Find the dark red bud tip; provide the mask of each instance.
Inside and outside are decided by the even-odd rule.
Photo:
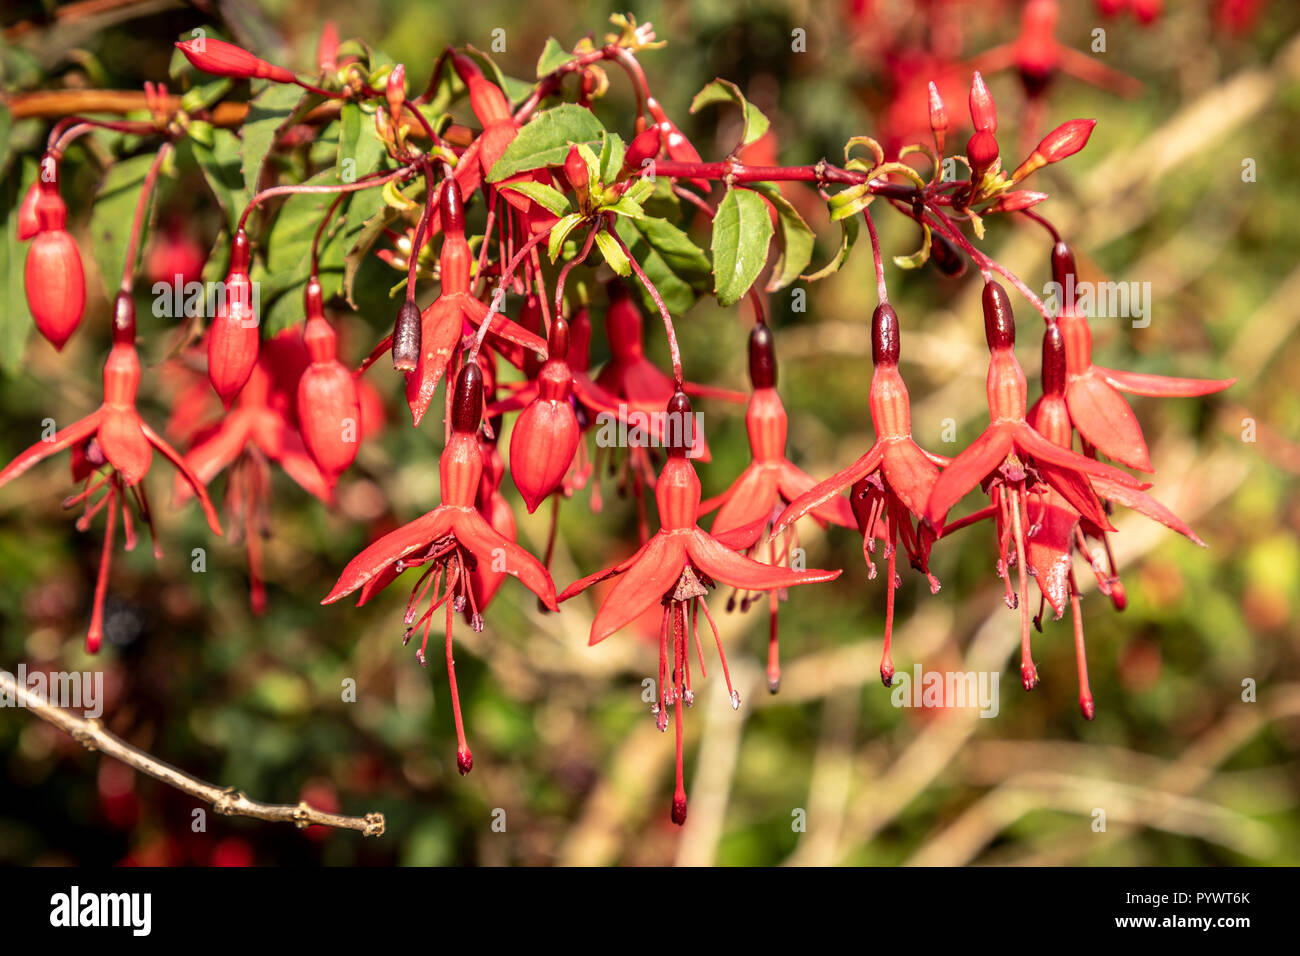
[[[477,362],[471,362],[463,367],[458,375],[452,405],[452,429],[456,432],[472,434],[478,430],[481,419],[483,403],[483,373]]]
[[[118,344],[134,344],[136,332],[136,314],[134,301],[128,292],[119,292],[115,298],[113,309],[113,343]]]
[[[943,275],[952,278],[957,278],[965,273],[967,266],[966,260],[950,240],[940,234],[932,233],[931,260]]]
[[[464,54],[457,51],[451,51],[451,58],[453,66],[461,80],[468,85],[472,78],[482,77],[482,72],[474,61]]]
[[[548,359],[554,361],[563,361],[568,356],[570,337],[568,322],[561,316],[556,316],[552,322],[551,328],[548,337]]]
[[[454,177],[450,177],[445,180],[440,201],[440,215],[441,223],[444,233],[451,233],[464,234],[464,214],[463,199],[460,187]]]
[[[1042,346],[1042,386],[1045,395],[1063,396],[1065,392],[1066,378],[1066,356],[1064,338],[1055,321],[1045,327]]]
[[[980,175],[998,159],[999,149],[995,136],[991,132],[983,131],[978,131],[969,138],[967,145],[967,157],[972,168],[973,175]]]
[[[1051,261],[1053,280],[1062,287],[1067,286],[1067,276],[1077,276],[1076,263],[1072,251],[1066,243],[1062,241],[1054,245],[1051,256]]]
[[[683,390],[678,389],[669,400],[667,404],[667,415],[665,429],[665,444],[670,457],[684,457],[688,449],[696,439],[692,433],[694,421],[691,402]]]
[[[681,794],[676,794],[673,799],[672,812],[672,820],[674,824],[681,826],[685,823],[687,816],[687,805],[685,796]]]
[[[749,337],[749,375],[753,389],[775,388],[777,378],[777,366],[774,347],[774,335],[765,323],[755,325]]]
[[[250,261],[250,245],[246,230],[239,228],[232,240],[228,272],[236,272],[247,273]]]
[[[1031,691],[1036,688],[1039,682],[1039,677],[1035,666],[1031,663],[1022,663],[1021,670],[1022,686],[1027,691]]]
[[[617,279],[613,279],[606,286],[607,295],[610,303],[621,301],[628,297],[628,291],[623,282]]]
[[[900,335],[898,319],[895,310],[887,303],[880,303],[873,314],[872,337],[873,361],[875,365],[897,366],[899,360],[900,348]]]
[[[880,669],[880,673],[882,684],[886,687],[891,687],[895,670],[892,663],[882,663]]]
[[[982,300],[985,322],[987,343],[990,350],[1013,348],[1015,343],[1014,314],[1006,291],[998,282],[990,280],[985,285],[982,296]]]
[[[1119,578],[1115,578],[1110,583],[1110,596],[1113,605],[1117,611],[1124,611],[1127,606],[1127,600],[1125,587]]]
[[[309,320],[316,318],[323,318],[323,301],[322,288],[318,277],[312,275],[306,284],[304,293],[305,317]]]
[[[392,355],[394,368],[399,371],[411,371],[416,368],[421,348],[421,317],[420,312],[414,301],[407,299],[399,310],[395,323],[392,342]]]
[[[460,775],[466,775],[472,770],[473,764],[473,754],[467,749],[463,750],[459,750],[457,754],[457,764]]]

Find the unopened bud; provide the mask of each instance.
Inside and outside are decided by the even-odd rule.
[[[949,123],[946,107],[935,82],[931,81],[929,85],[929,116],[930,124],[938,152],[942,154]]]
[[[976,71],[973,76],[969,99],[969,106],[973,124],[976,131],[995,133],[997,129],[996,109],[992,96],[985,83],[980,72]]]

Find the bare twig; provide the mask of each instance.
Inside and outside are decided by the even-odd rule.
[[[102,752],[153,778],[212,805],[214,812],[224,816],[244,816],[272,822],[293,822],[300,828],[319,825],[359,831],[366,836],[381,836],[386,828],[383,813],[373,812],[361,817],[347,816],[321,811],[304,802],[296,804],[268,804],[253,800],[234,788],[224,788],[196,778],[138,749],[107,730],[98,720],[79,718],[21,686],[10,672],[0,670],[0,687],[22,707],[71,736],[89,750]]]

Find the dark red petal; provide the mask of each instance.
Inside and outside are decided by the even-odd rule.
[[[925,514],[925,509],[934,486],[940,475],[940,469],[931,462],[911,439],[888,442],[884,449],[882,469],[891,489],[913,515],[919,518]]]
[[[1145,472],[1152,472],[1149,454],[1140,425],[1131,409],[1114,387],[1094,372],[1074,379],[1067,385],[1066,400],[1072,423],[1087,441],[1108,457],[1120,463]]]
[[[784,459],[780,464],[779,481],[779,491],[786,501],[793,502],[812,490],[817,484],[816,479]],[[817,519],[847,527],[854,527],[856,523],[850,503],[846,497],[837,496],[814,508],[812,513]],[[716,527],[713,533],[717,537]]]
[[[463,329],[460,307],[453,297],[441,296],[422,313],[421,350],[415,369],[406,376],[406,395],[414,424],[419,425],[431,402],[448,364],[460,342]]]
[[[1089,479],[1070,469],[1062,469],[1046,462],[1038,461],[1035,464],[1044,480],[1058,493],[1082,516],[1101,529],[1108,531],[1114,530],[1091,485]]]
[[[748,547],[756,541],[762,530],[761,519],[769,516],[777,500],[777,479],[771,468],[756,463],[750,465],[724,495],[721,509],[713,522],[712,529],[714,534],[728,533],[742,527],[753,531],[753,539],[740,547]],[[712,508],[706,508],[703,503],[699,511],[700,516],[706,513]]]
[[[228,414],[220,426],[210,431],[208,435],[191,447],[185,458],[186,466],[196,477],[199,483],[205,486],[238,458],[245,446],[248,436],[250,417],[245,413],[237,410]],[[175,484],[175,500],[178,504],[187,501],[193,491],[187,480],[178,472]],[[204,391],[211,395],[210,390],[205,383]]]
[[[1133,394],[1154,397],[1197,397],[1215,393],[1226,389],[1235,383],[1237,379],[1216,380],[1172,377],[1109,369],[1094,366],[1095,370],[1118,389]]]
[[[440,507],[385,535],[358,554],[344,569],[335,585],[321,604],[333,603],[360,587],[391,564],[442,537],[451,527],[450,509]]]
[[[1026,541],[1027,549],[1026,560],[1040,590],[1059,619],[1069,598],[1069,580],[1074,532],[1079,517],[1064,502],[1049,495],[1043,508],[1036,508],[1032,501],[1029,506],[1030,521],[1038,528]]]
[[[1101,497],[1114,501],[1139,512],[1182,534],[1202,547],[1207,547],[1204,541],[1184,522],[1166,507],[1142,491],[1128,488],[1101,478],[1093,478],[1093,486]]]
[[[595,584],[608,578],[623,573],[636,562],[655,539],[643,545],[627,558],[611,566],[584,577],[572,583],[561,592],[558,598],[558,603],[562,603],[584,591]]]
[[[0,473],[0,487],[20,475],[39,462],[83,440],[96,432],[103,412],[102,408],[56,433],[51,441],[39,441],[13,459]]]
[[[549,574],[539,561],[521,547],[498,532],[474,509],[452,509],[452,521],[457,538],[463,546],[473,552],[478,562],[501,566],[505,572],[514,576],[540,598],[548,610],[557,610],[555,586]]]
[[[804,584],[817,583],[835,579],[842,572],[816,569],[796,570],[759,563],[730,550],[702,530],[696,529],[689,536],[687,546],[692,562],[702,571],[718,582],[743,590],[770,590]]]
[[[221,535],[222,531],[218,517],[205,487],[178,452],[149,426],[141,421],[141,428],[145,437],[177,470],[179,474],[188,484],[197,496],[210,529],[217,535]]]
[[[1015,444],[1038,462],[1047,462],[1063,468],[1086,473],[1092,476],[1100,477],[1135,488],[1149,487],[1149,483],[1145,483],[1123,471],[1079,454],[1050,442],[1026,423],[1014,423]]]
[[[857,461],[816,485],[790,503],[778,518],[773,528],[773,536],[780,534],[788,526],[811,511],[823,505],[841,493],[852,484],[879,467],[883,456],[883,447],[878,441]]]
[[[589,645],[597,644],[632,621],[661,600],[666,592],[675,586],[685,565],[686,551],[684,535],[680,533],[660,533],[651,539],[639,554],[636,561],[618,581],[605,598],[593,622],[590,634]]]
[[[949,510],[969,491],[975,487],[1007,457],[1012,447],[1011,433],[1005,426],[992,425],[967,448],[962,451],[940,475],[934,485],[925,509],[925,516],[935,527],[940,529]]]
[[[489,331],[493,335],[526,349],[536,352],[544,359],[547,355],[547,346],[545,340],[499,313],[493,313],[485,304],[465,293],[459,293],[454,297],[460,306],[463,315],[477,328],[490,316],[493,320]]]

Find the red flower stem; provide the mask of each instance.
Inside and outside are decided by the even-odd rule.
[[[548,237],[548,233],[542,232],[533,235],[514,255],[503,272],[489,305],[489,315],[479,328],[466,362],[475,361],[492,323],[494,315],[496,314],[495,305],[499,298],[503,303],[505,295],[505,290],[519,265],[528,252],[542,240]]]
[[[577,265],[584,261],[590,253],[598,227],[593,226],[588,232],[585,242],[578,255],[564,265],[557,279],[555,301],[555,313],[558,315],[562,314],[563,302],[563,295],[568,274]]]
[[[474,284],[472,288],[472,293],[476,298],[480,294],[486,277],[485,273],[490,246],[489,238],[493,233],[496,221],[496,207],[498,199],[498,192],[494,189],[489,192],[486,219],[480,251],[477,263]]]
[[[1002,276],[1026,298],[1042,316],[1047,324],[1051,324],[1054,319],[1045,305],[1020,278],[995,260],[975,248],[945,214],[932,209],[924,218],[959,245],[977,264],[986,277],[990,271],[995,272]]]
[[[435,203],[432,182],[432,170],[426,158],[420,162],[426,185],[426,199],[413,241],[408,259],[408,269],[406,294],[408,299],[413,299],[415,289],[417,266],[419,254],[422,249],[425,237],[428,233],[431,218],[435,213]]]
[[[351,94],[347,91],[329,91],[299,79],[295,78],[294,83],[303,89],[327,99],[349,99]]]
[[[164,142],[157,152],[144,178],[142,185],[128,242],[123,275],[120,288],[123,293],[130,293],[145,219],[156,181],[162,165],[172,148],[171,142]]]
[[[879,303],[883,305],[888,304],[888,296],[884,274],[884,265],[878,235],[868,209],[864,207],[862,213],[870,239],[878,288]]]
[[[829,184],[858,185],[871,182],[871,193],[911,203],[916,197],[918,191],[914,185],[906,185],[873,179],[866,174],[845,170],[823,161],[815,165],[793,166],[749,166],[733,160],[710,163],[699,163],[665,160],[656,160],[652,167],[647,164],[646,170],[653,169],[655,175],[684,179],[707,179],[720,180],[730,184],[741,184],[757,182],[809,182],[821,185]]]
[[[648,292],[655,303],[662,317],[669,345],[674,378],[674,385],[677,390],[681,390],[683,386],[683,374],[680,350],[671,317],[659,292],[633,256],[627,246],[615,230],[611,229],[607,233],[613,237],[629,260],[632,269]]]
[[[1060,234],[1053,224],[1043,216],[1032,209],[1023,209],[1019,211],[1021,215],[1036,222],[1049,232],[1055,244],[1062,241]]]
[[[353,182],[336,185],[311,185],[301,184],[270,187],[261,191],[252,199],[244,210],[238,224],[238,228],[244,228],[249,216],[254,209],[267,200],[280,196],[302,194],[328,194],[352,192],[384,185],[389,182],[408,178],[416,172],[418,166],[413,163],[373,180],[359,179]]]
[[[81,117],[66,117],[58,122],[51,130],[47,140],[47,151],[60,158],[74,140],[96,129],[100,129],[142,136],[147,136],[159,133],[158,129],[154,124],[140,121],[112,121],[94,120]]]
[[[582,55],[566,63],[539,79],[530,95],[515,112],[512,117],[516,124],[521,124],[528,119],[545,97],[556,91],[566,75],[578,72],[595,63],[605,60],[614,60],[622,67],[632,81],[637,101],[638,117],[644,114],[644,100],[649,94],[647,83],[639,64],[630,52],[614,44],[610,44]]]

